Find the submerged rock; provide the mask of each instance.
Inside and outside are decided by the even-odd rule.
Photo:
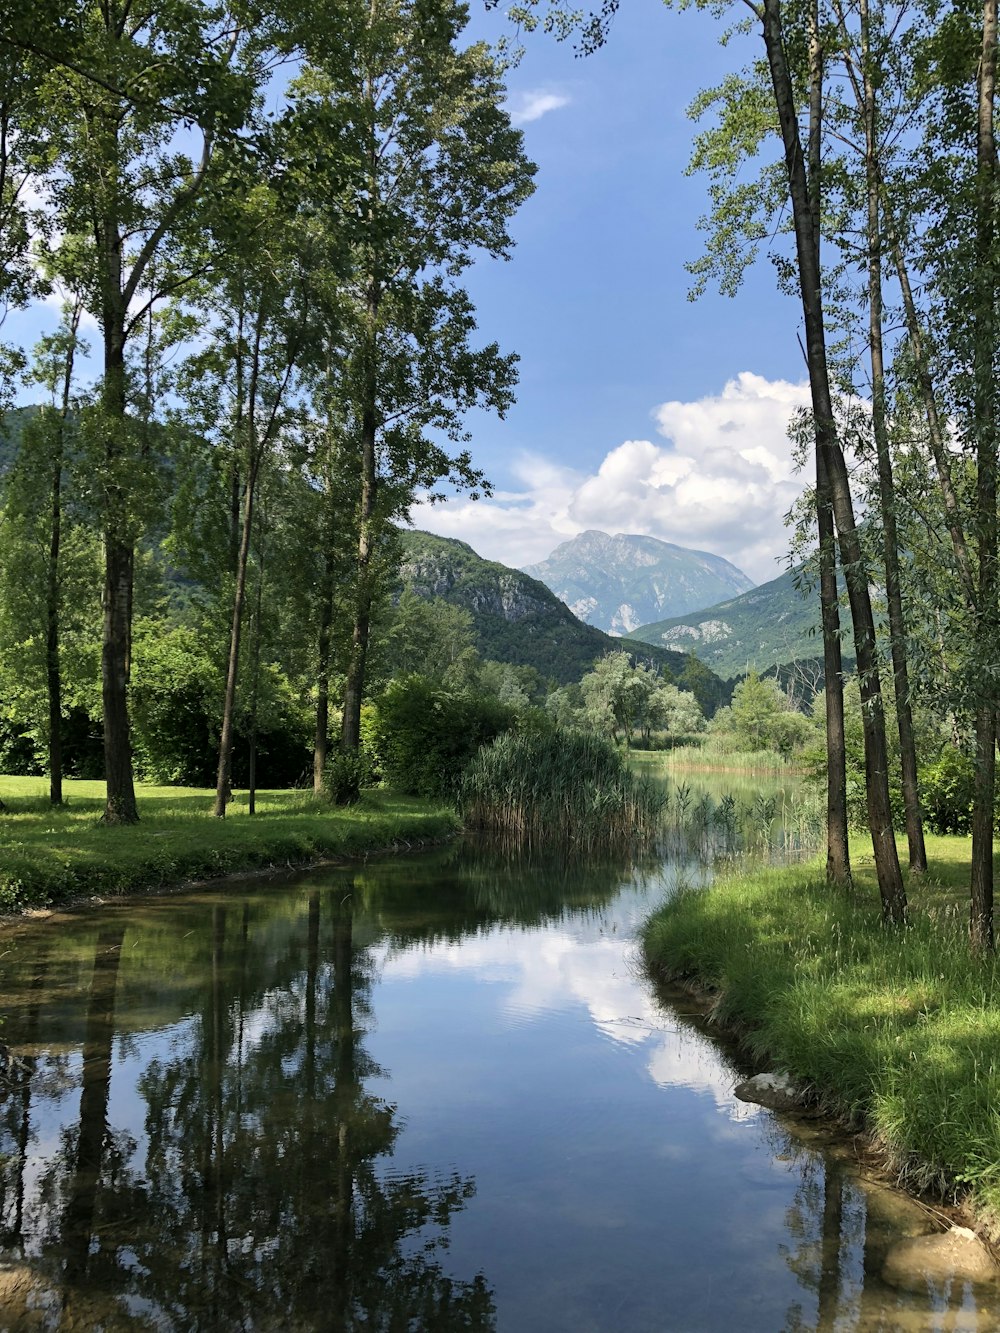
[[[900,1289],[923,1292],[931,1284],[939,1284],[955,1280],[977,1284],[995,1283],[1000,1273],[991,1255],[970,1229],[956,1226],[944,1233],[915,1237],[899,1241],[888,1250],[883,1266],[882,1277],[887,1284]]]
[[[741,1100],[759,1104],[768,1108],[781,1111],[794,1109],[802,1105],[803,1097],[802,1091],[785,1071],[758,1074],[736,1085],[734,1095]]]

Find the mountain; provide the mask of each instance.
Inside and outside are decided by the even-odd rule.
[[[546,561],[525,568],[524,573],[542,581],[582,620],[617,635],[630,635],[638,626],[670,616],[682,615],[754,587],[752,581],[730,562],[709,553],[686,548],[650,537],[631,534],[610,535],[591,529],[558,546]]]
[[[691,652],[722,677],[730,678],[746,672],[748,665],[762,671],[779,664],[822,657],[818,593],[797,588],[798,571],[788,571],[777,578],[735,597],[690,614],[678,615],[636,628],[632,637],[643,642]]]
[[[403,554],[400,569],[400,581],[423,598],[439,597],[472,613],[480,655],[495,660],[533,666],[543,676],[564,685],[578,681],[591,668],[595,659],[609,651],[630,651],[642,660],[667,668],[676,680],[691,668],[685,651],[613,637],[581,621],[543,583],[518,570],[482,558],[466,543],[420,531],[404,530],[400,534]],[[729,697],[723,682],[710,674],[695,692],[710,713]]]

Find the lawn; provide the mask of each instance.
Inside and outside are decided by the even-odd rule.
[[[161,887],[189,880],[255,870],[265,866],[304,865],[317,860],[442,839],[458,830],[458,818],[448,806],[380,791],[367,792],[355,807],[334,807],[304,791],[264,791],[257,794],[257,814],[249,816],[245,795],[235,797],[224,820],[211,816],[213,792],[202,789],[140,785],[137,790],[141,819],[138,826],[106,827],[100,821],[105,792],[101,782],[70,781],[65,784],[66,806],[54,809],[47,800],[47,782],[41,778],[0,777],[0,911],[11,913],[83,896],[108,896]]]

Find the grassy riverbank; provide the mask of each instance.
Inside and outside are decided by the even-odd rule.
[[[266,866],[302,865],[330,857],[353,855],[390,846],[444,838],[458,830],[457,815],[441,804],[374,791],[353,807],[332,807],[299,790],[259,792],[256,816],[248,815],[245,795],[236,797],[225,820],[212,818],[212,792],[190,788],[140,786],[137,792],[142,822],[134,827],[104,827],[99,821],[103,805],[103,783],[66,782],[67,806],[55,810],[47,803],[45,780],[0,777],[0,798],[7,810],[0,812],[0,912],[13,912],[90,895],[108,896],[162,887],[184,881],[255,870]]]
[[[931,838],[928,845],[930,870],[923,884],[909,884],[913,924],[903,933],[881,928],[873,873],[856,849],[857,890],[852,896],[827,890],[820,863],[780,869],[747,868],[722,877],[708,890],[683,892],[647,922],[642,942],[651,970],[716,992],[715,1011],[720,1022],[736,1031],[762,1065],[784,1068],[812,1088],[829,1110],[865,1127],[915,1187],[929,1186],[947,1194],[971,1191],[971,1202],[995,1239],[1000,1235],[1000,972],[997,961],[970,958],[965,936],[969,841],[961,838]]]

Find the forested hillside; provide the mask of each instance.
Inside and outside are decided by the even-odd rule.
[[[634,631],[632,637],[642,642],[693,653],[725,679],[736,677],[751,669],[764,672],[780,664],[788,664],[801,659],[813,659],[822,654],[819,601],[814,589],[803,587],[801,573],[787,571],[775,579],[734,597],[694,612],[643,625]]]
[[[486,658],[534,667],[542,677],[563,685],[578,681],[602,654],[624,650],[678,680],[690,678],[691,666],[687,652],[614,637],[580,621],[543,583],[520,571],[479,557],[467,543],[418,531],[402,531],[401,582],[423,598],[438,597],[471,613],[478,651]],[[712,712],[729,698],[724,685],[714,674],[698,673],[700,702]]]

